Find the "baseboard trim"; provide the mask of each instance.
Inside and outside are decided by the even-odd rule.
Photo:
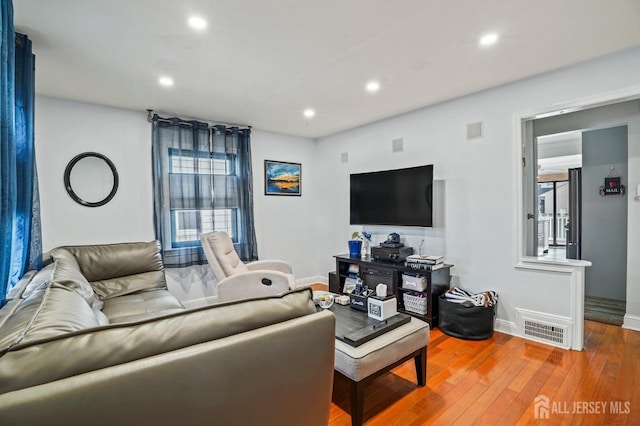
[[[622,326],[622,328],[631,329],[631,330],[640,331],[640,316],[625,314]]]
[[[518,330],[518,328],[515,322],[505,321],[507,320],[496,319],[494,329],[499,332],[506,334],[511,335],[518,337],[522,337]]]
[[[305,287],[318,283],[327,284],[328,286],[328,277],[324,276],[311,276],[313,277],[309,277],[298,279],[296,281],[296,287]]]

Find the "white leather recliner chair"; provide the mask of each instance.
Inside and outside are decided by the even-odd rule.
[[[218,298],[220,302],[258,297],[277,295],[288,291],[296,287],[295,280],[291,267],[287,262],[275,260],[267,260],[243,263],[236,252],[231,239],[225,232],[212,232],[201,234],[201,243],[210,266],[218,282]]]

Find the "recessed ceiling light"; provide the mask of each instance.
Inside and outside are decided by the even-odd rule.
[[[315,111],[312,109],[305,109],[303,113],[304,116],[308,118],[311,118],[315,116]]]
[[[492,45],[497,42],[499,36],[495,33],[489,33],[491,34],[487,34],[482,37],[481,38],[479,42],[481,46],[487,46]]]
[[[188,24],[193,28],[198,30],[202,30],[206,28],[207,26],[207,22],[204,18],[197,16],[193,16],[188,19]]]
[[[376,81],[370,81],[366,86],[366,90],[371,93],[376,92],[380,89],[380,84]]]
[[[173,86],[174,82],[172,78],[167,76],[161,76],[160,78],[159,76],[158,83],[161,85],[165,87],[169,87]]]

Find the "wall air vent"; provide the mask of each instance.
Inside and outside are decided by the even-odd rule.
[[[528,320],[524,320],[524,334],[535,338],[557,343],[560,344],[564,343],[564,335],[565,329],[561,327],[557,326],[550,325]]]
[[[523,336],[532,340],[568,349],[570,348],[570,322],[568,318],[516,308],[518,315],[518,322],[520,330]]]
[[[479,139],[483,137],[483,123],[481,120],[480,122],[470,123],[469,122],[466,126],[466,139],[469,140]]]
[[[392,140],[392,152],[394,153],[403,152],[403,138],[400,138]]]

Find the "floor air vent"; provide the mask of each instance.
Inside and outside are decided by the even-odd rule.
[[[516,308],[518,315],[518,324],[523,336],[532,340],[564,348],[569,350],[571,341],[570,330],[570,324],[569,318]]]

